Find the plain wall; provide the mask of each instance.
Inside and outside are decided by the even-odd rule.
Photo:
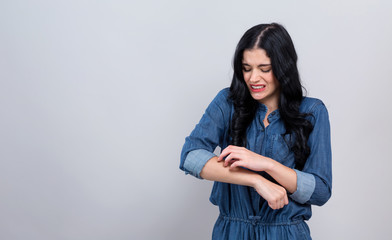
[[[329,111],[332,130],[333,160],[333,196],[325,206],[313,208],[313,216],[309,222],[313,239],[388,239],[392,233],[390,218],[392,212],[390,184],[392,180],[390,151],[392,147],[391,108],[392,5],[390,1],[353,0],[349,1],[205,1],[137,1],[42,1],[0,0],[0,240],[39,239],[84,239],[209,239],[219,210],[208,201],[212,183],[187,176],[178,169],[180,152],[185,138],[199,120],[208,104],[220,89],[229,86],[231,78],[231,59],[238,40],[247,29],[262,22],[278,22],[283,24],[291,34],[298,53],[300,74],[309,96],[323,99]]]

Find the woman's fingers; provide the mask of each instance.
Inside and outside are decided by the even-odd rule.
[[[277,200],[273,202],[269,202],[268,204],[271,208],[275,210],[283,208],[286,204],[284,204],[284,200],[282,199],[278,200]]]
[[[244,150],[247,150],[245,148],[231,145],[230,145],[223,150],[218,158],[218,162],[219,161],[223,160],[224,157],[232,153],[243,153]]]
[[[226,147],[223,151],[222,149],[220,156],[218,157],[218,161],[220,161],[224,160],[224,156],[225,157],[231,153],[231,146]]]
[[[238,160],[238,155],[235,153],[230,153],[226,158],[224,161],[224,166],[227,167],[230,163],[234,163],[233,162]]]
[[[282,208],[286,205],[288,204],[288,200],[287,191],[281,186],[271,182],[265,179],[260,183],[264,183],[260,185],[257,184],[255,187],[256,191],[267,201],[269,206],[273,209],[278,209]]]
[[[276,200],[271,202],[271,204],[269,201],[269,206],[273,209],[275,210],[283,208],[285,206],[284,201],[284,199],[278,199]]]
[[[226,167],[230,165],[231,169],[237,166],[245,167],[252,170],[257,171],[265,171],[265,169],[269,166],[266,164],[269,164],[267,159],[262,156],[251,151],[243,147],[234,146],[230,145],[222,151],[219,157],[218,156],[218,161],[224,161],[224,166]],[[234,165],[231,164],[238,162],[240,162]]]
[[[284,207],[284,200],[282,199],[280,199],[279,204],[279,209]]]
[[[235,161],[231,163],[230,168],[232,169],[238,167],[243,166],[243,161]]]
[[[282,208],[286,205],[288,204],[288,199],[286,191],[284,191],[280,197],[278,207],[278,209]]]
[[[236,159],[234,159],[239,157],[237,151],[239,147],[230,145],[223,150],[218,158],[218,162],[223,160],[225,161],[224,165],[226,166],[231,162],[234,160],[238,160]]]

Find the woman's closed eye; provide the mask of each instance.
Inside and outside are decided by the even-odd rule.
[[[269,66],[268,67],[264,67],[260,68],[261,71],[265,73],[266,73],[270,72],[272,68]]]
[[[260,66],[259,68],[261,72],[266,73],[270,72],[272,68],[271,66]],[[244,66],[242,70],[244,71],[242,72],[248,72],[252,71],[252,68],[247,66]]]

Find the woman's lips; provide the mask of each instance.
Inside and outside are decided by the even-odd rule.
[[[265,90],[265,85],[261,84],[257,84],[259,85],[250,85],[252,93],[253,92],[260,92],[264,90]]]

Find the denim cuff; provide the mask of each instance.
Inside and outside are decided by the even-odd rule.
[[[202,179],[200,175],[201,172],[204,166],[207,162],[210,159],[215,156],[217,156],[215,154],[204,149],[197,149],[188,153],[187,157],[185,158],[184,165],[185,170],[186,174],[190,174],[200,179]]]
[[[307,202],[311,197],[315,189],[315,178],[312,174],[303,172],[298,170],[294,169],[297,175],[297,187],[296,191],[292,194],[290,196],[293,200],[299,203],[303,204]]]

